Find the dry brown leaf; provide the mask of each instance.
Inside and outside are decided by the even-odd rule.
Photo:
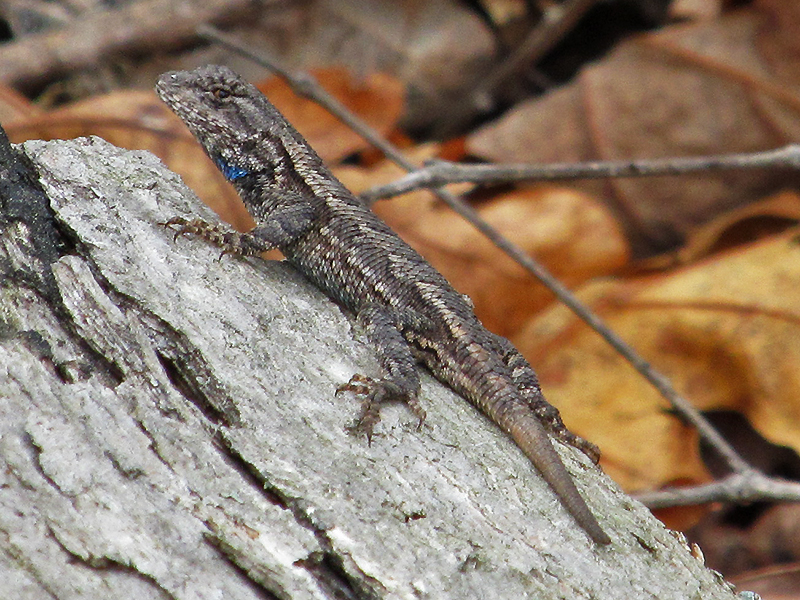
[[[725,510],[711,514],[700,524],[687,532],[687,537],[702,547],[708,567],[725,573],[727,578],[739,588],[754,591],[762,595],[762,600],[770,598],[798,598],[800,590],[800,569],[788,561],[800,561],[800,505],[791,503],[779,503],[764,508],[753,522],[744,527],[739,523],[731,523]]]
[[[704,256],[778,233],[796,225],[800,219],[800,195],[791,191],[784,191],[761,201],[721,214],[705,225],[690,233],[686,244],[677,254],[678,260],[685,264],[695,261]]]
[[[408,100],[407,124],[413,129],[429,126],[449,107],[453,97],[461,94],[473,84],[477,73],[485,72],[497,52],[497,41],[490,28],[476,11],[466,4],[450,0],[399,2],[395,1],[367,2],[360,0],[337,0],[306,3],[307,15],[298,31],[289,24],[288,35],[282,30],[278,50],[292,64],[347,64],[357,73],[386,72],[397,75],[412,92]],[[259,44],[264,36],[260,31],[271,24],[261,24],[255,42]]]
[[[763,524],[756,523],[754,539],[744,534],[739,540],[733,539],[733,543],[739,542],[737,547],[732,544],[719,549],[720,558],[724,560],[724,565],[739,559],[739,563],[733,567],[741,567],[744,562],[746,568],[754,563],[764,566],[760,569],[746,572],[741,569],[722,571],[728,573],[739,573],[728,580],[739,588],[759,593],[761,600],[796,600],[800,595],[800,562],[798,562],[798,541],[800,534],[800,512],[796,505],[784,505],[770,509],[771,514],[766,516],[769,520],[782,522],[768,524],[769,531],[757,531],[763,528]],[[711,568],[718,568],[710,563]]]
[[[722,11],[722,0],[674,0],[669,5],[668,12],[670,19],[674,21],[683,20],[706,20],[718,18]]]
[[[402,237],[443,273],[456,289],[472,297],[478,315],[490,329],[503,335],[513,334],[530,316],[554,300],[552,294],[470,225],[427,192],[418,192],[376,204],[374,208]],[[561,188],[541,187],[516,190],[501,194],[477,207],[481,216],[517,245],[538,258],[564,282],[571,285],[614,272],[628,261],[628,249],[621,231],[609,212],[586,195]],[[336,172],[356,192],[399,176],[399,168],[384,164],[371,171],[349,169]],[[414,162],[419,163],[436,152],[435,146],[415,151]]]
[[[36,115],[40,112],[38,108],[24,96],[12,88],[5,86],[0,86],[0,123],[4,128],[7,124],[23,118],[28,118]]]
[[[370,146],[366,141],[322,107],[315,103],[296,95],[282,79],[270,78],[257,86],[309,142],[326,162],[335,163]],[[311,71],[313,75],[326,90],[385,138],[396,126],[404,109],[404,87],[400,81],[386,74],[374,73],[362,81],[357,81],[343,68],[329,68]]]
[[[706,256],[750,243],[769,236],[778,234],[797,225],[800,220],[800,195],[791,191],[783,191],[770,197],[718,215],[709,222],[690,231],[684,246],[675,253],[668,253],[637,261],[628,266],[626,273],[635,275],[652,271],[663,271],[679,265],[692,263]]]
[[[594,283],[582,290],[580,296],[604,318],[607,324],[671,379],[676,388],[701,410],[729,410],[741,413],[766,440],[800,451],[800,314],[800,246],[794,231],[724,254],[667,275],[631,281]],[[515,340],[539,373],[547,397],[564,412],[569,426],[601,446],[605,470],[628,491],[652,489],[676,482],[699,483],[709,478],[697,452],[696,434],[668,414],[669,407],[654,389],[597,336],[562,307],[557,307],[533,321]]]
[[[623,44],[607,58],[584,69],[574,83],[513,109],[502,119],[481,129],[467,140],[472,154],[499,162],[547,162],[666,157],[754,151],[782,146],[790,140],[800,141],[800,46],[797,42],[800,5],[796,0],[759,0],[755,5],[715,21],[668,28]],[[623,220],[635,242],[638,254],[651,253],[674,246],[693,228],[720,213],[756,200],[796,180],[796,174],[762,170],[685,177],[626,179],[580,183],[581,188],[606,199]]]
[[[501,30],[516,22],[523,21],[529,17],[530,5],[524,0],[478,0],[477,4],[487,16],[489,21],[496,30]]]

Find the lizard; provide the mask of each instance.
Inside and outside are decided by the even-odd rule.
[[[426,415],[419,401],[421,385],[418,363],[424,364],[434,376],[472,403],[513,439],[546,480],[570,514],[597,545],[611,542],[577,489],[547,433],[583,451],[597,464],[599,449],[566,429],[556,408],[546,401],[533,368],[510,341],[487,330],[475,316],[471,302],[451,287],[445,278],[336,178],[309,144],[257,88],[225,66],[210,65],[193,70],[163,73],[156,85],[157,94],[184,122],[223,174],[234,186],[257,225],[246,233],[198,219],[173,218],[164,224],[180,235],[199,237],[222,248],[224,252],[250,257],[275,248],[300,272],[338,304],[353,313],[375,351],[384,373],[378,379],[356,374],[336,391],[350,391],[363,398],[358,426],[371,441],[374,426],[379,422],[380,404],[390,400],[404,400],[422,423]]]

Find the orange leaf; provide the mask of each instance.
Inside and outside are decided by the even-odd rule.
[[[767,235],[781,232],[797,224],[800,219],[800,195],[791,191],[783,191],[771,197],[719,215],[707,224],[691,232],[686,245],[679,251],[677,256],[680,262],[687,263],[692,262],[703,256],[750,241],[754,241]]]
[[[257,86],[300,132],[325,161],[335,163],[353,154],[369,147],[367,142],[326,110],[313,102],[296,95],[282,79],[272,77]],[[313,75],[326,90],[385,138],[395,128],[404,108],[404,87],[400,81],[387,74],[374,73],[362,81],[356,81],[344,68],[330,68],[311,71]]]
[[[674,386],[701,410],[738,410],[768,441],[800,450],[800,302],[800,246],[792,235],[782,235],[662,276],[629,281],[589,284],[579,295],[603,316],[608,325],[672,380]],[[599,444],[604,453],[603,464],[609,474],[629,491],[661,487],[675,481],[701,482],[709,478],[699,458],[695,433],[668,414],[669,406],[642,377],[593,332],[563,307],[557,307],[533,321],[515,340],[538,371],[546,396],[562,410],[570,427]]]
[[[24,96],[12,88],[5,86],[0,86],[0,122],[4,128],[10,123],[39,114],[40,110]]]

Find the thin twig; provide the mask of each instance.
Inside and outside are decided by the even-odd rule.
[[[463,103],[458,103],[448,113],[447,121],[438,129],[438,133],[443,134],[456,129],[466,115],[473,115],[476,109],[492,105],[490,99],[494,97],[498,88],[510,77],[528,65],[535,64],[551,50],[574,26],[585,13],[595,4],[598,0],[568,0],[562,4],[554,4],[544,13],[539,24],[531,30],[527,36],[504,61],[492,68],[492,70],[467,97]]]
[[[752,469],[749,473],[735,473],[711,483],[687,488],[677,488],[640,494],[635,497],[651,509],[702,504],[713,502],[743,503],[763,500],[800,502],[800,483],[768,477]]]
[[[782,148],[758,152],[698,157],[575,163],[558,163],[546,165],[512,164],[504,165],[464,164],[436,161],[387,185],[373,188],[361,195],[371,201],[395,196],[421,188],[439,187],[447,184],[466,182],[485,184],[501,184],[524,181],[547,181],[585,179],[612,177],[639,177],[707,173],[725,170],[779,168],[800,169],[800,145],[792,144]]]
[[[689,402],[677,393],[666,378],[658,372],[584,305],[542,265],[502,236],[480,217],[476,211],[463,200],[442,189],[434,189],[433,193],[490,239],[497,246],[537,278],[580,318],[598,333],[667,399],[683,419],[693,425],[702,437],[716,449],[734,472],[748,474],[754,471],[737,453],[734,449]],[[248,50],[214,28],[203,26],[198,32],[201,36],[217,42],[265,67],[269,70],[280,74],[298,94],[308,97],[316,101],[352,127],[368,141],[380,149],[392,160],[406,170],[413,171],[416,167],[395,148],[368,127],[359,121],[357,117],[323,91],[321,95],[317,95],[321,89],[308,74],[297,77],[276,66],[274,60]]]

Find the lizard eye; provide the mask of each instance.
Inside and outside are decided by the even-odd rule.
[[[227,88],[221,87],[215,87],[211,89],[212,95],[218,100],[223,100],[231,96],[231,92]]]

